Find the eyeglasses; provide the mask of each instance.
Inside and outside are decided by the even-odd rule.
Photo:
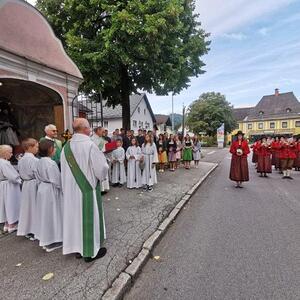
[[[52,132],[58,132],[58,130],[52,130]]]

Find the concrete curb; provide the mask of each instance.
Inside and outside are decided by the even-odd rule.
[[[142,249],[132,262],[117,278],[113,283],[111,288],[108,289],[102,297],[103,300],[118,300],[123,299],[125,293],[129,290],[131,285],[147,262],[150,256],[153,249],[164,235],[170,224],[172,224],[179,213],[192,196],[196,191],[209,176],[218,166],[218,164],[214,164],[214,166],[192,187],[183,197],[170,213],[166,219],[162,222],[158,228],[144,243]]]

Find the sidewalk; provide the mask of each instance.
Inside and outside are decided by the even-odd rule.
[[[198,169],[187,170],[183,169],[178,170],[174,173],[167,171],[163,174],[158,174],[159,183],[152,193],[135,190],[129,190],[125,188],[113,188],[104,198],[105,215],[107,230],[107,239],[105,245],[109,251],[105,257],[90,264],[85,263],[81,260],[75,259],[73,255],[63,256],[59,250],[52,253],[45,253],[36,243],[14,235],[0,235],[0,257],[1,299],[10,299],[99,299],[110,286],[116,277],[129,265],[131,260],[139,253],[145,240],[157,229],[159,225],[187,192],[216,165],[212,164],[201,162]],[[50,272],[54,273],[54,277],[48,281],[43,281],[41,277]]]

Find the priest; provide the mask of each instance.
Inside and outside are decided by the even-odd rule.
[[[73,128],[74,134],[71,140],[67,142],[62,151],[61,158],[62,185],[64,201],[63,230],[63,254],[76,253],[77,258],[83,257],[87,263],[104,256],[106,253],[103,243],[106,236],[103,206],[101,196],[100,183],[107,177],[108,166],[104,155],[90,138],[91,129],[87,120],[82,118],[76,118],[73,123]]]

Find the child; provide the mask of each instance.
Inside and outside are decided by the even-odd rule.
[[[123,147],[122,146],[122,141],[121,139],[117,139],[116,144],[117,142],[117,149],[113,150],[112,153],[112,165],[113,163],[112,172],[112,183],[114,187],[119,186],[121,188],[126,181],[126,177],[124,161],[125,159],[125,151]]]
[[[153,185],[157,183],[156,164],[157,162],[158,164],[158,155],[156,146],[154,142],[153,141],[153,136],[149,134],[146,134],[144,143],[142,146],[142,159],[144,162],[145,166],[142,175],[142,184],[144,185],[144,189],[150,192],[153,191]]]
[[[11,146],[7,145],[0,145],[0,223],[5,223],[4,228],[4,232],[12,233],[17,230],[17,223],[19,218],[20,204],[21,193],[20,189],[21,179],[18,173],[15,169],[10,163],[9,160],[12,156],[12,150]]]
[[[182,148],[183,146],[181,141],[178,135],[175,136],[176,148],[176,168],[179,168],[180,166],[180,164],[182,156]]]
[[[189,135],[186,135],[185,140],[183,144],[183,162],[184,160],[185,169],[190,169],[190,165],[193,158],[192,153],[192,142]]]
[[[199,136],[195,136],[193,140],[193,159],[195,163],[195,167],[198,168],[199,164],[199,161],[201,157],[201,144],[198,137]]]
[[[160,173],[163,173],[165,168],[165,164],[168,162],[167,157],[166,149],[167,147],[165,140],[165,136],[162,134],[160,134],[157,143],[158,154],[159,166],[160,167],[159,170]]]
[[[176,163],[177,159],[176,156],[176,152],[177,146],[175,141],[174,138],[173,134],[171,134],[167,146],[168,154],[168,158],[170,165],[170,171],[175,171]]]
[[[21,202],[20,215],[17,236],[24,236],[31,240],[35,240],[34,235],[36,230],[35,229],[36,224],[35,223],[37,214],[36,207],[36,199],[38,184],[36,177],[38,159],[34,156],[38,153],[38,143],[35,139],[29,138],[22,141],[22,147],[25,152],[24,156],[20,160],[18,164],[19,172],[23,182],[21,197]]]
[[[141,170],[139,165],[141,154],[141,150],[139,146],[137,146],[137,142],[136,138],[132,138],[131,142],[131,146],[127,149],[126,153],[126,157],[128,161],[127,168],[127,187],[131,189],[134,188],[140,188],[141,186]]]
[[[63,204],[61,186],[61,177],[59,169],[56,163],[52,158],[55,154],[54,142],[46,139],[39,142],[39,154],[41,158],[37,165],[37,179],[39,180],[39,184],[37,194],[37,216],[36,238],[40,241],[39,245],[44,248],[48,253],[62,247],[62,218]]]

